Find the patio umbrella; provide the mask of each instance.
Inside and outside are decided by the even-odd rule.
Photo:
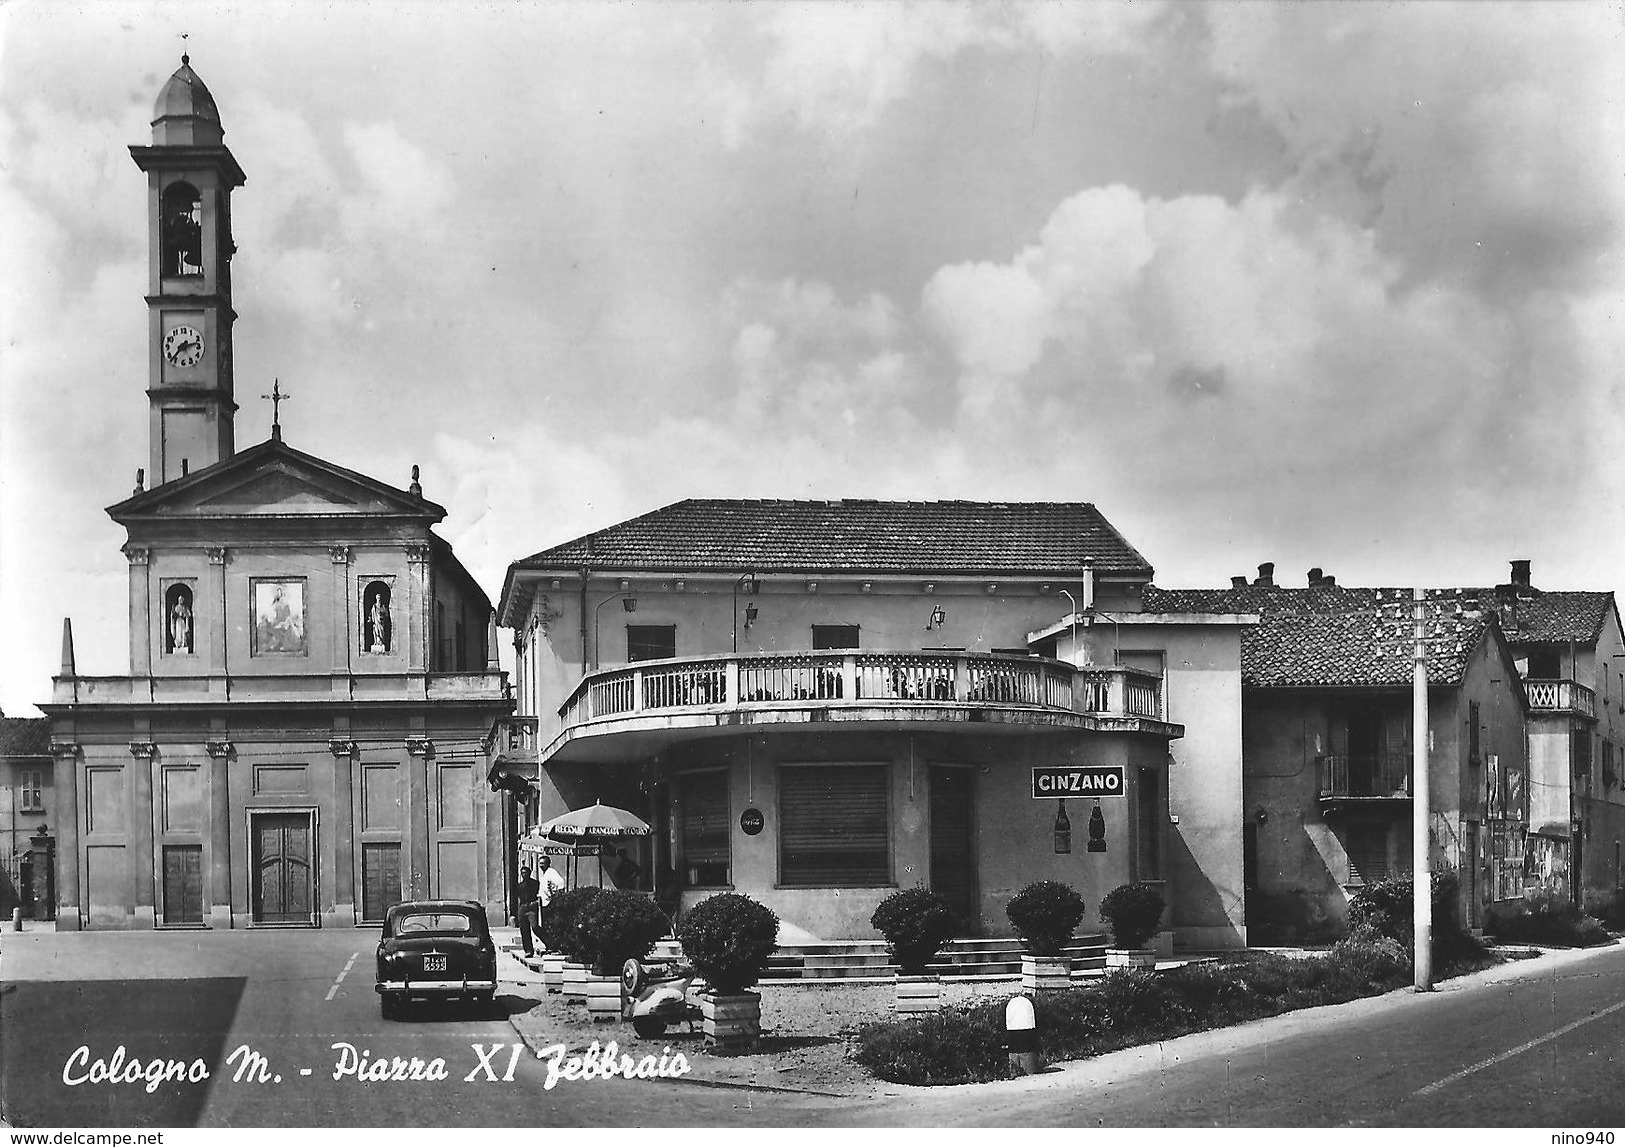
[[[600,844],[618,840],[650,836],[653,830],[645,820],[626,810],[597,802],[592,806],[566,813],[537,825],[533,831],[536,838],[549,839],[571,845],[572,886],[576,854],[583,843]],[[599,879],[602,884],[602,869],[600,865]]]

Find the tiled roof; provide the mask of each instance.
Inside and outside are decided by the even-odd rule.
[[[1151,565],[1088,503],[893,502],[866,500],[820,501],[688,499],[524,558],[514,568],[557,569],[739,571],[762,572],[897,572],[984,575],[1076,576],[1087,562],[1099,573],[1151,576]]]
[[[1242,630],[1242,667],[1244,684],[1261,687],[1403,686],[1411,684],[1415,627],[1411,589],[1331,587],[1295,588],[1252,585],[1220,590],[1168,590],[1146,586],[1141,600],[1146,611],[1161,613],[1256,613],[1260,623]],[[1476,608],[1476,598],[1463,599],[1455,590],[1429,591],[1426,612],[1429,679],[1436,684],[1460,683],[1467,664],[1491,622],[1493,613]]]
[[[48,756],[50,752],[50,720],[46,718],[0,718],[0,756]]]
[[[1501,611],[1501,626],[1509,641],[1516,643],[1563,643],[1594,644],[1599,638],[1614,596],[1608,592],[1578,591],[1521,591],[1514,605]]]

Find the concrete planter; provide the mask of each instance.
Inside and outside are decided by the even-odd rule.
[[[899,1015],[928,1014],[940,1011],[942,1004],[940,976],[934,975],[909,976],[899,974],[896,978],[895,1010]]]
[[[1106,953],[1106,965],[1108,969],[1135,968],[1154,968],[1157,961],[1157,952],[1151,949],[1123,949],[1107,948]]]
[[[562,991],[566,1002],[585,1002],[586,990],[585,986],[588,970],[585,965],[572,962],[567,960],[564,964],[562,978]]]
[[[1022,987],[1024,991],[1046,991],[1067,989],[1072,986],[1071,973],[1071,957],[1063,955],[1035,955],[1024,952],[1021,956],[1022,972]]]
[[[621,1017],[621,984],[618,976],[604,977],[590,974],[586,977],[584,988],[589,1017],[595,1023],[605,1023],[618,1022]]]
[[[753,992],[746,992],[735,995],[719,995],[707,992],[699,996],[704,1044],[707,1050],[720,1054],[742,1053],[749,1050],[760,1035],[760,994]]]
[[[557,993],[562,990],[565,962],[564,956],[550,953],[542,956],[542,968],[545,990],[550,993]]]

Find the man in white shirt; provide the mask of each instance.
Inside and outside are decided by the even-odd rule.
[[[555,894],[565,887],[565,880],[559,872],[551,868],[549,857],[544,855],[539,859],[536,877],[539,887],[537,895],[537,931],[539,936],[545,936],[545,924],[548,907]]]

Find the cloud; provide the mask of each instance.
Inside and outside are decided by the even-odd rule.
[[[892,105],[913,95],[922,70],[977,50],[1034,53],[1132,54],[1143,51],[1166,6],[1156,0],[1127,4],[1015,3],[969,4],[938,2],[877,4],[809,3],[768,6],[753,32],[760,50],[748,56],[755,64],[745,71],[732,62],[713,61],[709,70],[727,145],[736,149],[773,125],[786,122],[840,147],[873,126]]]

